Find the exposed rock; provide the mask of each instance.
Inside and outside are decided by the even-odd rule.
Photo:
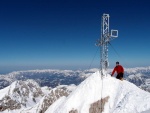
[[[43,93],[41,89],[38,84],[34,81],[33,80],[29,80],[27,81],[17,81],[13,83],[8,87],[6,88],[7,92],[6,92],[5,96],[0,98],[0,111],[3,111],[7,109],[8,110],[20,109],[23,105],[25,108],[27,104],[25,104],[29,101],[31,102],[32,100],[35,104],[36,102],[36,97],[42,97],[43,95]]]
[[[9,96],[5,96],[2,101],[1,99],[0,102],[0,111],[3,111],[7,109],[12,110],[16,109],[20,109],[21,108],[21,104],[16,101],[17,100],[12,100]]]
[[[74,110],[69,111],[69,113],[78,113],[78,111],[73,109]]]
[[[33,113],[43,113],[48,109],[50,105],[51,105],[57,100],[61,97],[64,96],[68,96],[69,94],[69,93],[66,88],[65,90],[62,88],[53,88],[55,89],[51,90],[49,94],[44,96],[42,100],[39,104],[33,107],[22,111],[21,113],[32,113],[34,112],[33,111],[35,112]],[[70,112],[73,113],[79,113],[77,112]],[[34,111],[35,109],[37,110],[35,111]]]
[[[45,96],[45,97],[41,105],[41,110],[38,110],[40,111],[36,113],[44,113],[48,108],[51,104],[52,104],[58,99],[63,96],[68,96],[69,95],[65,90],[59,89],[54,90],[56,91],[52,91],[49,95]]]
[[[108,103],[109,96],[106,97],[91,104],[89,111],[89,113],[102,113],[104,110],[104,106],[107,101]]]

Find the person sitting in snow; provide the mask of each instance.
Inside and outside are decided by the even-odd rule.
[[[116,71],[117,73],[117,74],[116,78],[122,80],[123,80],[124,70],[124,68],[120,65],[119,64],[118,60],[116,63],[116,66],[113,71],[111,75],[112,77]]]

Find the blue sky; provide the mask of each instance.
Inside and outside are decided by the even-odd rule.
[[[0,3],[0,72],[7,70],[11,70],[45,68],[72,69],[79,69],[88,68],[92,60],[97,49],[95,45],[96,40],[100,38],[101,20],[102,13],[106,13],[110,14],[110,29],[119,29],[119,37],[111,42],[114,48],[115,48],[122,58],[119,58],[115,53],[111,47],[109,47],[109,55],[110,67],[113,67],[116,61],[120,61],[125,67],[148,66],[150,65],[150,54],[149,50],[150,46],[150,39],[149,35],[150,31],[150,4],[148,0],[137,1],[135,0],[126,0],[124,1],[116,0],[72,0],[8,0],[1,0]],[[99,67],[99,53],[97,53],[91,67]]]

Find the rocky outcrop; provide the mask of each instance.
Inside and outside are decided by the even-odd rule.
[[[74,110],[69,111],[69,113],[78,113],[78,111],[73,109]]]
[[[31,102],[36,103],[36,98],[39,97],[37,98],[44,96],[42,91],[38,84],[34,81],[32,80],[30,80],[26,81],[17,81],[13,83],[8,87],[5,90],[4,88],[5,92],[2,92],[6,94],[0,98],[0,111],[3,111],[7,109],[8,110],[20,109],[22,106],[27,107],[27,102]]]
[[[106,97],[91,104],[90,108],[89,109],[89,113],[102,113],[104,110],[105,103],[108,102],[109,96]],[[79,113],[77,109],[73,109],[68,112],[70,113]],[[43,113],[45,112],[40,112]]]
[[[12,100],[10,96],[6,96],[2,99],[4,100],[0,100],[1,105],[0,106],[0,111],[3,111],[7,109],[12,110],[16,109],[20,109],[21,108],[21,104],[16,101],[17,100]]]
[[[108,102],[109,96],[106,97],[91,104],[89,111],[89,113],[102,113],[104,110],[105,103]]]
[[[69,95],[67,91],[66,93],[66,90],[60,89],[55,89],[57,90],[52,90],[50,94],[46,95],[43,100],[43,101],[40,106],[40,111],[39,109],[37,113],[43,113],[47,110],[49,106],[53,104],[54,102],[60,98],[60,97],[65,96],[67,97]]]
[[[35,106],[31,108],[26,109],[20,112],[23,113],[44,113],[49,107],[50,106],[57,100],[61,97],[63,96],[67,96],[66,97],[70,94],[69,93],[66,88],[62,87],[63,88],[55,88],[51,90],[49,94],[44,96],[42,100]]]

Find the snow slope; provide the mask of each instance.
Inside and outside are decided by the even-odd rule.
[[[59,98],[63,97],[63,98],[67,97],[70,93],[71,92],[76,88],[76,86],[72,84],[72,85],[69,86],[65,85],[61,85],[57,87],[50,90],[47,90],[46,86],[44,89],[45,90],[41,90],[46,94],[40,101],[41,102],[38,102],[35,106],[26,108],[26,109],[21,110],[21,112],[19,113],[44,113],[48,108],[50,106],[56,101],[60,99]],[[46,87],[46,91],[45,89]]]
[[[92,113],[91,110],[92,112],[91,108],[92,104],[105,98],[108,97],[108,102],[106,101],[104,105],[104,109],[103,113],[142,113],[146,112],[150,110],[150,93],[143,91],[133,84],[125,80],[123,81],[117,80],[116,78],[112,77],[108,74],[102,79],[101,78],[101,74],[100,72],[96,72],[89,77],[78,86],[67,98],[62,98],[54,103],[47,109],[46,113]],[[97,113],[99,112],[95,112],[93,113]]]
[[[1,90],[0,91],[0,112],[7,113],[8,113],[8,110],[11,113],[15,113],[20,111],[18,110],[24,108],[28,107],[31,107],[35,105],[35,104],[39,102],[43,95],[43,94],[40,87],[35,81],[31,80],[26,80],[28,81],[16,81],[14,82],[9,86]]]
[[[16,81],[14,82],[9,86],[5,88],[0,90],[0,112],[3,113],[44,113],[52,103],[56,102],[55,101],[63,96],[67,96],[77,87],[73,84],[68,86],[69,85],[61,85],[57,87],[52,89],[53,88],[46,87],[46,86],[41,88],[34,80],[28,80],[24,81]]]

